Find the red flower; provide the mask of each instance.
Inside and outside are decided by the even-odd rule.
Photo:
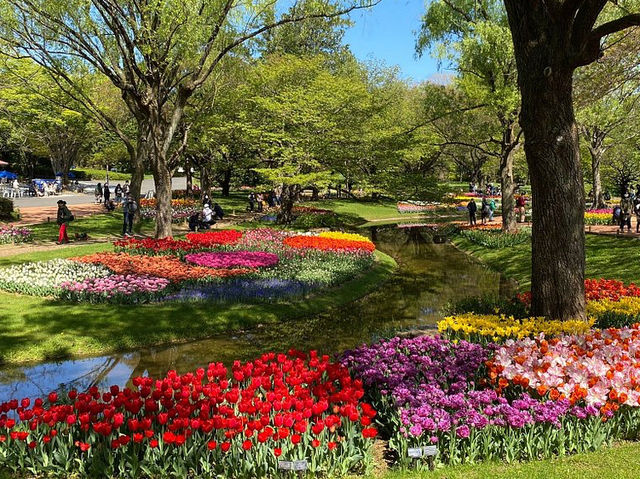
[[[28,445],[29,448],[32,449],[36,449],[34,448],[38,446],[37,445],[36,441],[31,441]]]
[[[275,448],[274,447],[273,452],[275,456],[276,457],[280,457],[282,453],[282,449],[280,448]]]
[[[57,402],[58,398],[58,396],[56,392],[51,392],[50,394],[49,392],[48,399],[49,403],[53,404]]]
[[[298,434],[294,434],[291,436],[291,440],[292,444],[296,445],[300,443],[301,439],[301,436]]]
[[[367,428],[363,429],[362,434],[364,438],[372,438],[376,437],[377,433],[377,429],[376,429],[372,427],[371,428]]]
[[[214,450],[217,446],[217,442],[215,441],[209,441],[207,445],[209,451],[210,450]]]
[[[250,450],[251,449],[253,444],[252,443],[250,440],[245,440],[242,445],[242,448],[246,451]]]
[[[30,404],[30,400],[29,398],[25,398],[21,400],[21,404],[22,408],[28,408]]]
[[[312,443],[311,443],[314,448],[316,448],[320,446],[320,441],[316,439],[312,440]]]
[[[76,421],[76,416],[73,414],[69,414],[66,419],[66,423],[69,425],[73,425]]]
[[[163,442],[170,444],[174,443],[176,439],[176,437],[172,432],[168,431],[163,434]]]
[[[329,450],[333,451],[337,447],[337,443],[332,441],[327,444]]]
[[[80,448],[81,451],[84,452],[88,451],[90,448],[91,447],[90,444],[79,441],[75,441],[75,446]]]
[[[229,442],[225,442],[221,444],[221,450],[226,453],[227,452],[228,452],[231,447],[231,443]]]

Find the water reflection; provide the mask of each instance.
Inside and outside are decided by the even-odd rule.
[[[292,348],[315,349],[328,353],[335,353],[399,330],[410,328],[429,329],[435,326],[444,305],[471,295],[497,294],[510,295],[513,291],[513,285],[449,244],[433,244],[430,230],[423,228],[397,228],[387,227],[372,229],[371,235],[380,250],[394,257],[400,263],[397,273],[377,291],[362,299],[342,308],[330,311],[313,318],[266,326],[180,345],[145,349],[140,351],[86,359],[42,364],[30,367],[6,367],[0,370],[0,402],[13,398],[40,396],[54,389],[84,389],[92,386],[125,385],[131,377],[140,375],[163,376],[170,368],[183,372],[217,361],[229,363],[235,359],[251,359],[269,350],[284,351]]]

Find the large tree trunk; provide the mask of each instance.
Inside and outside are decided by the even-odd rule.
[[[583,206],[584,202],[583,178],[579,155],[579,143],[572,102],[572,71],[557,71],[551,77],[531,82],[531,76],[521,75],[522,107],[521,121],[525,136],[525,150],[531,178],[532,194],[535,205],[532,211],[533,228],[532,239],[532,315],[564,320],[585,317],[584,275],[585,263]],[[530,70],[543,72],[544,67],[526,62],[524,66]]]
[[[601,164],[605,149],[604,142],[606,135],[597,128],[590,137],[589,151],[591,158],[591,164],[593,185],[592,189],[593,195],[593,207],[597,209],[605,207],[604,197],[602,187],[600,169]]]
[[[290,224],[293,220],[293,208],[298,198],[300,191],[300,185],[283,185],[281,197],[281,202],[280,211],[278,215],[278,222],[281,224]]]
[[[186,196],[190,198],[191,197],[193,196],[193,176],[191,171],[191,167],[189,163],[188,162],[185,168],[186,178]]]
[[[602,154],[600,151],[596,152],[591,151],[591,163],[593,183],[593,200],[594,198],[593,207],[597,209],[605,208],[606,206],[604,199],[604,196],[602,188],[600,168],[602,158]]]
[[[230,197],[230,190],[232,175],[232,171],[229,167],[228,169],[224,170],[219,178],[218,182],[222,190],[222,197]]]
[[[156,222],[155,237],[159,239],[172,236],[172,208],[171,204],[172,196],[172,190],[171,173],[166,165],[166,162],[157,158],[152,161],[152,168],[155,185],[156,195]]]
[[[514,233],[517,229],[517,225],[515,209],[515,183],[513,173],[513,150],[504,153],[501,159],[500,169],[501,191],[502,231],[510,233]]]
[[[520,0],[505,0],[513,40],[522,100],[520,120],[525,139],[524,146],[530,173],[533,199],[532,266],[532,315],[562,320],[585,318],[585,287],[584,187],[579,152],[579,138],[573,110],[572,88],[574,66],[567,63],[566,24],[552,21],[543,2],[524,2]]]

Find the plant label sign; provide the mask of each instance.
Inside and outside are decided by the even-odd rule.
[[[426,456],[433,456],[437,455],[437,446],[433,445],[431,446],[424,446],[423,449],[423,455]]]
[[[293,461],[293,470],[296,471],[304,471],[308,469],[308,464],[306,460],[301,460],[297,461]]]
[[[421,448],[408,448],[408,457],[413,458],[419,458],[423,456],[423,449]]]
[[[282,470],[293,470],[293,464],[295,464],[291,461],[279,461],[278,464],[278,468]]]

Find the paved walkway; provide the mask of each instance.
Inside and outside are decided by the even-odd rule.
[[[57,216],[57,205],[55,206],[44,206],[26,207],[20,208],[21,220],[12,224],[19,225],[29,225],[43,223],[51,221],[55,223]],[[77,218],[105,212],[105,207],[101,204],[95,204],[93,203],[83,204],[68,205],[73,214]]]

